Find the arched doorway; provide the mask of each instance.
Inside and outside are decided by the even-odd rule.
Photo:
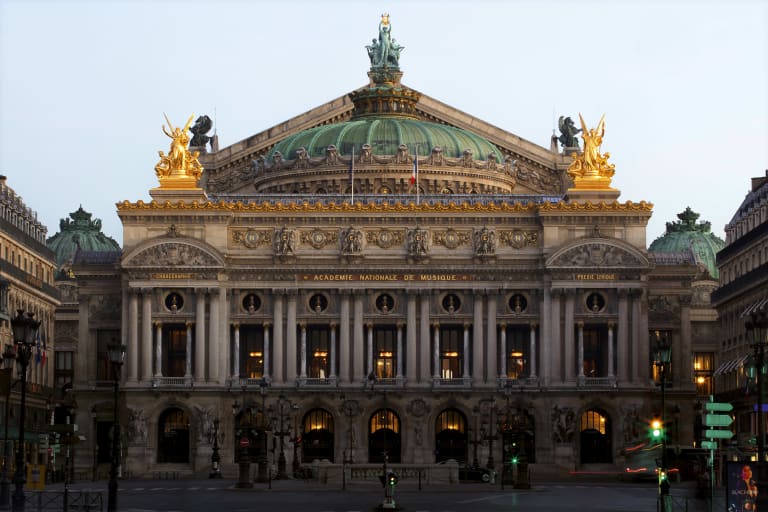
[[[384,462],[385,453],[389,462],[401,462],[401,446],[400,421],[398,416],[392,409],[379,409],[370,417],[369,426],[368,446],[369,462],[374,463]]]
[[[189,463],[190,451],[190,438],[189,434],[190,426],[189,417],[186,412],[178,408],[169,408],[161,413],[158,420],[158,463]]]
[[[591,409],[586,411],[581,415],[580,422],[580,459],[582,464],[597,463],[612,463],[611,431],[611,425],[606,412],[598,409]]]
[[[460,462],[467,463],[468,442],[466,428],[466,417],[462,412],[456,409],[447,409],[438,416],[435,425],[435,455],[436,463],[450,459],[454,459]]]
[[[334,462],[334,424],[332,416],[328,411],[321,409],[313,409],[306,413],[302,423],[303,427],[302,442],[302,461],[309,463],[315,460],[319,460],[326,459],[331,462]]]

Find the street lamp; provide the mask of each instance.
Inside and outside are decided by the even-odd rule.
[[[2,374],[6,393],[5,398],[4,432],[3,441],[3,453],[2,476],[0,480],[0,509],[5,510],[10,509],[10,482],[8,478],[8,465],[10,454],[8,448],[8,424],[10,412],[10,402],[11,390],[13,386],[12,381],[12,367],[13,363],[16,358],[16,354],[11,345],[7,345],[3,355],[3,365]]]
[[[756,372],[757,382],[757,409],[756,413],[758,430],[757,440],[758,456],[758,460],[761,464],[765,459],[765,415],[763,411],[764,397],[763,380],[765,369],[765,348],[768,335],[768,311],[766,311],[766,301],[762,301],[757,307],[753,306],[748,309],[743,316],[746,316],[745,327],[749,334],[752,341],[750,346],[754,351],[754,368]]]
[[[108,512],[117,512],[117,495],[118,485],[117,478],[120,461],[120,431],[118,411],[118,399],[120,376],[120,371],[124,361],[126,349],[126,345],[114,344],[110,344],[107,348],[112,370],[114,385],[113,419],[112,440],[112,452],[110,469],[108,487]]]
[[[17,310],[17,315],[11,320],[13,335],[13,340],[17,347],[17,361],[21,368],[21,381],[22,385],[19,420],[19,439],[16,457],[16,468],[13,480],[15,488],[12,500],[12,511],[24,511],[25,505],[24,487],[26,470],[24,448],[24,431],[26,396],[26,373],[40,321],[34,320],[34,313],[28,311],[25,315],[24,310]]]
[[[284,418],[288,418],[288,414],[285,409],[292,410],[299,408],[283,395],[280,395],[277,401],[277,408],[276,412],[278,416],[279,430],[273,434],[280,438],[280,450],[278,458],[278,463],[276,479],[287,479],[288,477],[286,470],[286,459],[284,449],[284,437],[290,434],[284,428]]]
[[[661,466],[659,470],[659,492],[662,505],[662,510],[666,510],[665,496],[669,494],[669,488],[670,486],[667,474],[666,424],[665,413],[666,366],[671,362],[671,345],[668,337],[668,333],[660,331],[655,331],[656,344],[655,349],[655,357],[654,364],[659,368],[659,372],[661,392],[661,433],[662,449]]]

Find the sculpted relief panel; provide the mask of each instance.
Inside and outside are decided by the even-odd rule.
[[[211,255],[197,247],[187,244],[175,242],[163,243],[151,247],[141,252],[129,260],[126,264],[132,266],[182,267],[203,266],[218,266],[219,262]]]

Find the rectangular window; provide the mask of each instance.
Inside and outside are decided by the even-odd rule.
[[[109,356],[108,347],[113,344],[119,344],[120,340],[120,330],[103,329],[97,331],[97,350],[96,354],[97,360],[97,380],[114,380],[112,369]]]
[[[397,331],[395,326],[374,326],[373,339],[373,358],[375,374],[377,378],[395,378],[397,371],[397,351],[396,343]]]
[[[186,326],[183,324],[163,324],[162,329],[162,375],[168,377],[184,377],[186,373]],[[194,346],[191,351],[194,353]]]
[[[583,330],[583,363],[584,376],[588,378],[607,377],[608,373],[608,345],[607,326],[603,325],[584,325]]]
[[[323,379],[328,378],[330,374],[330,331],[328,325],[307,325],[307,357],[309,361],[308,377]]]
[[[506,332],[506,360],[507,379],[520,379],[530,376],[529,362],[530,328],[527,326],[508,326]]]
[[[56,388],[61,389],[64,385],[72,383],[73,371],[73,367],[74,351],[55,351],[54,374],[54,380]]]
[[[240,352],[239,357],[240,365],[240,376],[245,378],[256,379],[263,377],[264,363],[264,331],[262,325],[240,325]]]
[[[694,355],[693,372],[696,389],[698,396],[707,396],[713,394],[713,377],[714,353],[710,352],[696,352]]]
[[[465,356],[463,350],[463,344],[464,330],[462,326],[444,326],[440,325],[440,346],[439,350],[440,360],[440,376],[444,379],[457,379],[462,378],[462,372],[463,360]]]

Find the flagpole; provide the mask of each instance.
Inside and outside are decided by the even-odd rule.
[[[351,196],[351,202],[353,206],[354,204],[354,144],[352,147],[352,151],[350,165],[350,176]]]
[[[420,144],[416,142],[415,146],[414,169],[417,200],[417,205],[421,204],[420,203],[419,182],[418,159],[418,151]]]

